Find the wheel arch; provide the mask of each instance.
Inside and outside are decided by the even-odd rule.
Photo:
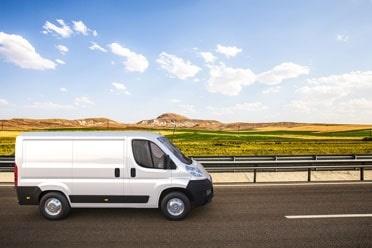
[[[184,188],[178,187],[172,187],[170,188],[164,189],[161,193],[159,197],[158,203],[158,207],[160,207],[162,199],[168,194],[172,192],[180,192],[186,195],[190,202],[193,202],[193,198],[191,192],[188,190]]]
[[[66,198],[70,205],[71,205],[69,197],[62,191],[58,190],[44,190],[46,191],[41,191],[41,192],[38,198],[38,202],[40,203],[42,197],[45,195],[49,193],[59,193],[61,194]]]
[[[39,202],[41,198],[41,197],[45,195],[46,193],[51,192],[56,192],[60,193],[65,196],[71,206],[71,204],[69,196],[71,194],[70,189],[66,184],[59,182],[55,183],[51,183],[45,182],[47,183],[42,183],[37,186],[40,188],[41,192],[39,196]]]

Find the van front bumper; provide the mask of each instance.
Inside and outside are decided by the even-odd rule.
[[[205,180],[190,180],[186,188],[191,195],[192,201],[193,206],[200,206],[204,205],[208,203],[212,200],[214,194],[213,190],[213,186],[211,181],[207,179],[203,179]]]

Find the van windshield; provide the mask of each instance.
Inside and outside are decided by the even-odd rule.
[[[190,165],[192,162],[192,160],[188,157],[183,154],[180,150],[165,137],[161,136],[163,137],[159,137],[158,140],[168,148],[181,162]]]

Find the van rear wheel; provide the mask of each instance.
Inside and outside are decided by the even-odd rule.
[[[46,194],[40,199],[39,209],[41,213],[46,219],[53,220],[57,220],[62,219],[68,216],[69,213],[71,208],[68,201],[64,195],[60,193],[56,192],[50,192]]]
[[[189,198],[184,194],[180,192],[172,192],[168,194],[162,199],[161,206],[161,210],[163,214],[167,219],[172,220],[181,220],[185,218],[190,211],[191,209],[191,204]]]

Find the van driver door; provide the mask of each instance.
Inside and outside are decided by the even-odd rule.
[[[171,184],[172,169],[166,169],[166,154],[158,145],[151,141],[144,139],[133,139],[128,143],[127,148],[128,153],[127,162],[129,173],[129,182],[127,194],[132,195],[137,201],[132,203],[137,203],[142,204],[147,203],[150,205],[156,205],[158,200],[153,198],[157,196],[156,191],[159,185]]]

